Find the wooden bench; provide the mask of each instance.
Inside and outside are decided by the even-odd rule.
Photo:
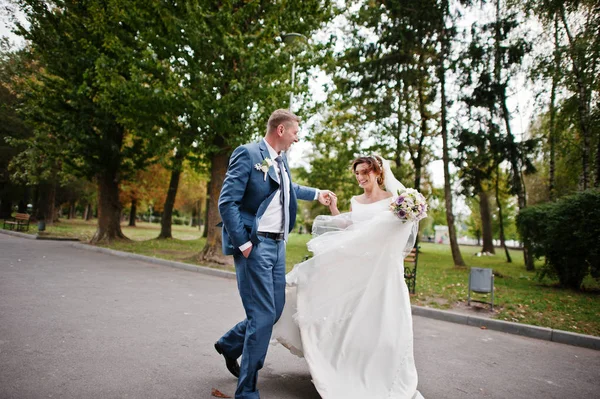
[[[418,246],[415,246],[411,251],[404,259],[404,277],[410,293],[415,294],[416,280],[417,275],[418,253],[419,253]]]
[[[9,230],[24,231],[29,231],[30,215],[25,213],[16,213],[14,217],[5,220],[2,228],[7,229],[7,225]]]

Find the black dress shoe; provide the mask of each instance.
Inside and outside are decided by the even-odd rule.
[[[240,370],[239,364],[238,364],[237,360],[230,357],[225,354],[222,349],[218,342],[215,342],[214,346],[217,352],[222,355],[225,359],[227,369],[237,378],[239,378]]]

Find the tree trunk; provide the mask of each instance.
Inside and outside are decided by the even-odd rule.
[[[556,134],[555,130],[556,122],[556,111],[555,102],[557,85],[554,76],[553,79],[551,91],[550,108],[550,117],[549,140],[550,151],[549,166],[548,196],[550,201],[554,200],[555,194],[555,144]]]
[[[420,190],[422,174],[423,148],[424,139],[428,134],[428,122],[429,118],[424,90],[425,83],[422,75],[418,81],[418,100],[419,112],[421,120],[421,130],[418,143],[416,156],[413,160],[415,171],[415,189]],[[421,55],[419,61],[419,73],[425,74],[428,72],[422,70],[422,61],[423,55]]]
[[[495,249],[494,249],[492,232],[491,215],[488,193],[484,189],[480,189],[478,194],[480,201],[480,213],[482,228],[482,239],[483,241],[482,252],[486,252],[490,253],[495,254]]]
[[[199,217],[199,206],[200,200],[199,200],[195,202],[197,203],[196,204],[192,209],[192,216],[191,227],[195,227],[199,225],[198,221]]]
[[[184,156],[183,151],[178,151],[173,159],[171,177],[161,219],[161,230],[158,238],[163,239],[172,238],[172,215],[179,184],[181,172]]]
[[[37,221],[38,217],[38,215],[40,215],[39,207],[40,203],[39,199],[40,197],[40,193],[41,189],[39,184],[33,186],[32,203],[32,211],[31,216],[32,214],[33,221]]]
[[[0,201],[0,219],[7,219],[11,217],[12,213],[12,201],[7,199],[2,199],[2,201]]]
[[[444,63],[448,52],[449,54],[447,32],[445,24],[445,16],[448,12],[448,2],[444,0],[444,11],[442,14],[441,36],[442,54],[439,58],[438,74],[439,76],[441,96],[441,129],[443,148],[444,191],[445,201],[446,215],[450,245],[454,264],[455,267],[462,267],[466,266],[461,254],[457,240],[453,209],[453,201],[451,189],[451,182],[449,170],[449,152],[447,122],[447,102],[445,86],[446,76],[446,67]]]
[[[89,202],[86,206],[84,214],[84,220],[87,221],[91,220],[92,218],[93,211],[92,206]]]
[[[510,124],[510,114],[507,106],[506,91],[506,85],[502,82],[501,55],[501,47],[500,1],[496,0],[496,14],[495,37],[494,77],[496,83],[500,89],[500,103],[501,117],[505,124],[508,144],[509,160],[512,171],[512,185],[518,199],[519,210],[525,209],[526,205],[526,198],[522,173],[520,165],[519,152],[512,131]],[[535,269],[533,258],[528,244],[524,244],[523,253],[526,270],[531,271]]]
[[[549,200],[552,201],[555,197],[555,162],[556,124],[556,93],[558,84],[560,65],[560,56],[558,30],[558,16],[555,14],[554,38],[555,42],[554,67],[552,78],[552,82],[550,104],[550,111],[549,144],[550,148],[548,194]]]
[[[421,127],[420,138],[424,137],[427,133],[427,118],[425,109],[423,88],[421,87],[422,83],[419,83],[418,93],[419,105],[419,110],[421,121]],[[420,145],[417,149],[416,155],[413,159],[413,163],[415,175],[414,187],[416,190],[420,190],[421,180],[421,171],[422,167],[421,163],[422,153]]]
[[[23,199],[20,199],[18,203],[18,208],[17,212],[22,213],[26,213],[27,211],[27,201]]]
[[[207,238],[208,232],[208,214],[210,206],[210,192],[207,192],[207,197],[205,201],[204,216],[204,223],[203,238]],[[208,189],[210,189],[210,186],[211,182],[209,182],[208,185]]]
[[[68,219],[74,219],[75,217],[76,205],[75,201],[71,201],[69,205],[69,212]]]
[[[599,189],[600,185],[600,139],[598,139],[597,142],[596,162],[596,173],[594,186]]]
[[[206,227],[207,234],[206,244],[200,253],[198,257],[200,261],[204,261],[221,264],[232,264],[232,259],[222,254],[222,243],[221,228],[216,226],[221,220],[218,208],[218,202],[220,193],[228,166],[229,152],[222,152],[212,156],[211,161],[211,171],[210,182],[208,190],[208,203]]]
[[[398,104],[397,119],[398,119],[395,131],[394,132],[395,148],[393,157],[396,168],[400,170],[402,159],[403,147],[402,142],[402,128],[403,124],[402,107],[402,91],[398,89]],[[403,82],[398,78],[398,84],[403,86]]]
[[[136,225],[137,204],[137,199],[132,199],[131,204],[129,219],[129,223],[128,226],[131,227],[135,227]]]
[[[98,188],[98,226],[96,232],[90,243],[96,244],[100,242],[110,242],[114,240],[127,239],[122,232],[120,224],[121,210],[121,205],[119,199],[119,185],[116,171],[112,171],[107,170],[97,176]]]
[[[45,220],[47,226],[53,225],[56,220],[57,222],[55,205],[56,187],[55,183],[49,182],[40,184],[39,188],[38,207],[38,214],[36,215],[38,220]]]
[[[56,206],[56,183],[52,182],[49,186],[48,201],[48,207],[46,213],[47,217],[46,221],[46,225],[52,225],[56,222],[58,222],[58,214]]]
[[[591,144],[590,135],[591,135],[588,123],[589,119],[589,109],[587,101],[588,96],[584,82],[583,72],[584,70],[583,66],[579,65],[574,42],[566,17],[564,4],[560,3],[560,16],[564,26],[569,42],[569,51],[573,66],[573,70],[576,80],[577,87],[578,111],[580,129],[583,138],[582,159],[582,190],[589,188],[590,178],[589,168]]]
[[[509,153],[511,166],[513,175],[513,187],[517,195],[519,209],[520,211],[526,208],[526,197],[522,178],[522,174],[519,166],[518,153],[516,149],[516,144],[510,128],[510,124],[508,116],[508,112],[504,89],[501,96],[502,98],[501,104],[504,118],[507,130],[507,136],[509,140],[510,149]],[[534,261],[530,246],[528,243],[524,243],[523,248],[524,261],[526,270],[531,271],[535,270]]]
[[[506,245],[504,230],[502,206],[500,198],[499,182],[500,178],[499,167],[497,164],[495,191],[496,201],[498,209],[499,225],[501,246],[504,248],[506,258],[508,263],[513,263],[508,249]]]

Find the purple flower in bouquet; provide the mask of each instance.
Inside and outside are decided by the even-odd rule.
[[[391,202],[390,209],[396,216],[404,222],[409,221],[413,221],[417,222],[427,216],[427,205],[425,197],[415,189],[406,189],[398,192],[398,196]]]

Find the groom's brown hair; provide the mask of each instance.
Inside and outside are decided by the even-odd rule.
[[[284,109],[276,109],[271,115],[267,123],[267,133],[268,133],[276,129],[278,125],[284,124],[284,125],[290,122],[295,122],[300,123],[300,118],[296,115],[288,110]]]

